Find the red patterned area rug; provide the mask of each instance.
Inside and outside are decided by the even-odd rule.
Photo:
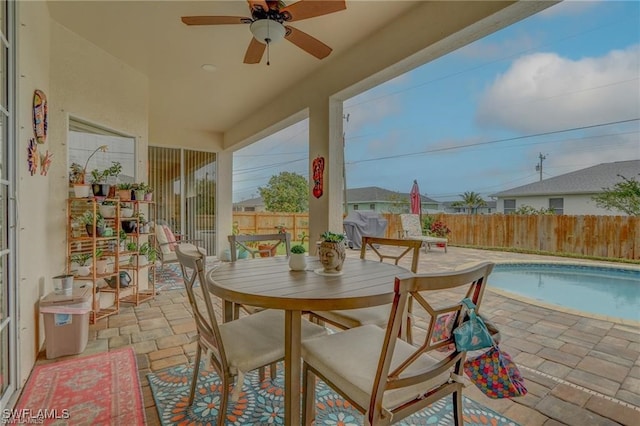
[[[15,408],[12,412],[16,423],[20,422],[53,425],[145,425],[145,412],[138,375],[135,353],[131,347],[119,350],[42,365],[35,367]]]
[[[220,414],[218,410],[220,400],[221,382],[216,372],[208,372],[203,361],[200,370],[201,374],[199,378],[195,398],[192,406],[188,407],[188,398],[192,373],[191,365],[181,365],[147,375],[158,412],[160,421],[163,426],[181,425],[206,426],[215,424]],[[235,403],[229,401],[225,424],[232,425],[271,426],[284,424],[284,399],[283,366],[279,365],[276,380],[260,381],[256,370],[246,374],[239,400]],[[322,381],[318,381],[316,389],[316,426],[360,426],[364,424],[363,416],[347,401],[341,397]],[[401,421],[397,426],[450,426],[455,423],[452,414],[452,397],[445,397],[419,412]],[[519,426],[516,422],[468,398],[463,397],[463,414],[465,426]]]

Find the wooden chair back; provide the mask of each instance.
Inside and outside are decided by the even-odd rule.
[[[385,259],[390,259],[394,261],[395,265],[398,265],[399,260],[411,253],[411,271],[417,274],[420,249],[422,245],[421,240],[408,240],[384,238],[365,236],[362,239],[360,258],[365,260],[368,251],[376,254],[382,263]],[[384,248],[395,247],[406,248],[399,254],[391,253]]]
[[[211,361],[220,376],[224,375],[228,368],[224,346],[216,316],[215,306],[211,299],[210,293],[206,288],[204,255],[193,244],[181,244],[176,246],[176,251],[189,301],[196,324],[198,334],[199,345],[212,351]],[[204,303],[204,311],[198,301],[194,288],[198,281]]]
[[[394,288],[395,294],[391,313],[385,335],[384,341],[368,409],[371,424],[376,424],[379,419],[388,418],[389,413],[382,413],[384,392],[389,390],[413,386],[417,384],[431,381],[449,370],[453,376],[446,375],[445,380],[430,389],[427,394],[422,395],[392,410],[394,422],[423,409],[428,405],[449,394],[455,393],[454,404],[454,413],[462,425],[462,383],[449,378],[464,375],[463,368],[466,352],[458,352],[453,348],[444,356],[440,356],[441,360],[430,368],[412,372],[409,368],[423,354],[454,344],[453,334],[434,342],[432,338],[438,316],[451,314],[455,315],[455,327],[462,322],[462,302],[436,307],[429,300],[429,293],[466,287],[466,296],[474,302],[479,310],[487,283],[487,278],[493,269],[494,263],[484,262],[464,269],[455,271],[416,275],[415,277],[403,279],[396,278]],[[428,312],[431,318],[424,341],[420,344],[414,343],[415,351],[399,363],[394,360],[392,370],[391,365],[398,334],[402,326],[402,313],[410,296]]]
[[[251,254],[252,258],[255,258],[257,254],[266,254],[270,256],[272,250],[276,249],[279,245],[284,244],[287,256],[290,256],[291,236],[288,232],[283,233],[266,234],[256,235],[229,235],[228,239],[230,246],[230,253],[231,261],[234,262],[237,260],[237,252],[238,246]],[[268,242],[275,243],[268,249],[257,249],[251,246],[254,243],[258,243],[260,242]]]

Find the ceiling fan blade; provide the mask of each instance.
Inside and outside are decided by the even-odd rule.
[[[181,18],[181,19],[184,24],[189,25],[213,25],[236,24],[242,24],[251,22],[251,18],[234,16],[185,16]]]
[[[256,64],[260,62],[266,48],[266,44],[264,44],[252,37],[251,41],[245,54],[244,63],[249,64]]]
[[[340,11],[346,9],[346,2],[343,0],[329,0],[325,1],[307,0],[301,0],[281,9],[280,12],[291,17],[286,21],[289,22],[298,21]]]
[[[247,0],[248,3],[251,11],[252,11],[257,8],[256,7],[256,6],[261,7],[263,11],[267,11],[270,9],[269,8],[266,1],[264,0]]]
[[[328,46],[317,39],[300,30],[290,26],[285,26],[287,33],[285,38],[300,48],[319,59],[322,59],[326,57],[331,53],[332,49]]]

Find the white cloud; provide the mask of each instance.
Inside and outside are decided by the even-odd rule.
[[[640,68],[640,46],[636,45],[623,50],[615,50],[602,57],[573,60],[562,57],[554,53],[538,53],[518,58],[504,74],[498,76],[480,99],[476,119],[480,126],[505,128],[511,130],[528,133],[543,132],[636,118],[640,117],[640,82],[638,72]]]

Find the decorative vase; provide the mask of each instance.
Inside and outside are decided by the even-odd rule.
[[[346,255],[345,245],[344,242],[335,242],[321,241],[319,248],[319,257],[324,269],[324,272],[329,274],[333,273],[337,274],[341,272]]]
[[[110,184],[100,183],[93,183],[92,185],[92,189],[94,196],[103,198],[103,199],[108,197],[111,186]]]
[[[289,266],[291,270],[296,271],[300,271],[305,270],[306,266],[306,255],[303,253],[291,253],[289,259]]]

